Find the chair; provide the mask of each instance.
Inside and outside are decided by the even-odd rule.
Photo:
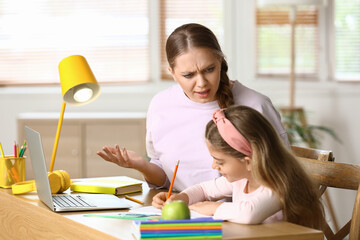
[[[301,159],[310,159],[322,161],[327,161],[334,162],[335,160],[332,151],[328,150],[322,150],[318,149],[301,147],[295,146],[291,146],[292,151],[295,155],[296,156]],[[321,195],[325,192],[326,188],[326,186],[321,185],[319,191],[320,189],[320,195]],[[335,219],[332,209],[331,210],[331,214],[333,219]],[[329,201],[328,196],[326,196],[326,199],[328,203]],[[337,225],[337,223],[334,224]]]
[[[323,193],[327,187],[332,187],[342,189],[356,190],[357,193],[353,210],[352,217],[348,223],[343,226],[340,230],[335,233],[333,231],[327,223],[324,224],[323,230],[325,237],[329,240],[336,240],[345,238],[349,233],[349,240],[360,240],[360,166],[351,164],[341,163],[335,163],[331,151],[327,151],[312,149],[296,149],[297,147],[292,148],[295,154],[305,169],[321,187],[319,192]]]

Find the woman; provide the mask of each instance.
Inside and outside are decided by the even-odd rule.
[[[166,52],[169,65],[168,69],[177,84],[157,94],[151,101],[147,115],[147,133],[146,138],[147,154],[151,158],[150,163],[136,153],[122,149],[117,145],[113,147],[105,146],[102,152],[98,152],[99,156],[108,161],[113,162],[123,167],[133,168],[141,172],[151,187],[168,187],[170,183],[176,162],[181,160],[174,185],[174,190],[181,191],[188,187],[198,183],[218,177],[219,173],[211,167],[212,159],[207,149],[203,135],[207,122],[212,118],[212,113],[215,109],[228,107],[232,105],[245,105],[255,109],[263,114],[271,123],[285,143],[288,144],[287,135],[281,123],[280,116],[272,104],[270,99],[263,95],[242,85],[237,81],[230,81],[227,75],[228,66],[216,37],[211,30],[199,24],[184,24],[177,28],[169,37],[166,44]]]

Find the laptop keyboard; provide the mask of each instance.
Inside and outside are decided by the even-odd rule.
[[[53,201],[58,207],[63,208],[78,208],[91,207],[95,207],[95,206],[86,202],[78,195],[73,195],[69,194],[71,195],[59,195],[53,196]]]

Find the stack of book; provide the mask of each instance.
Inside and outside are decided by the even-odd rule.
[[[142,239],[149,240],[158,239],[162,240],[193,239],[222,239],[222,220],[215,220],[209,216],[205,218],[201,218],[178,220],[161,220],[157,221],[152,220],[146,221],[134,221],[132,233],[136,239]]]

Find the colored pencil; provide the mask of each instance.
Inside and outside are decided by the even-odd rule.
[[[171,194],[172,190],[176,175],[179,164],[179,161],[181,160],[178,160],[176,165],[175,168],[172,179],[171,184],[169,188],[168,194],[167,195],[166,200],[169,199],[169,198]]]
[[[19,157],[23,157],[24,153],[26,149],[26,141],[23,142],[25,143],[21,146],[19,154]]]
[[[0,144],[0,149],[2,157],[5,158],[5,153],[4,155],[3,149],[1,143]]]
[[[132,201],[137,202],[135,203],[143,204],[143,202],[137,199],[131,197],[127,195],[125,195],[125,198]]]
[[[18,157],[17,150],[18,152],[17,148],[16,141],[14,141],[14,156],[15,158]]]

